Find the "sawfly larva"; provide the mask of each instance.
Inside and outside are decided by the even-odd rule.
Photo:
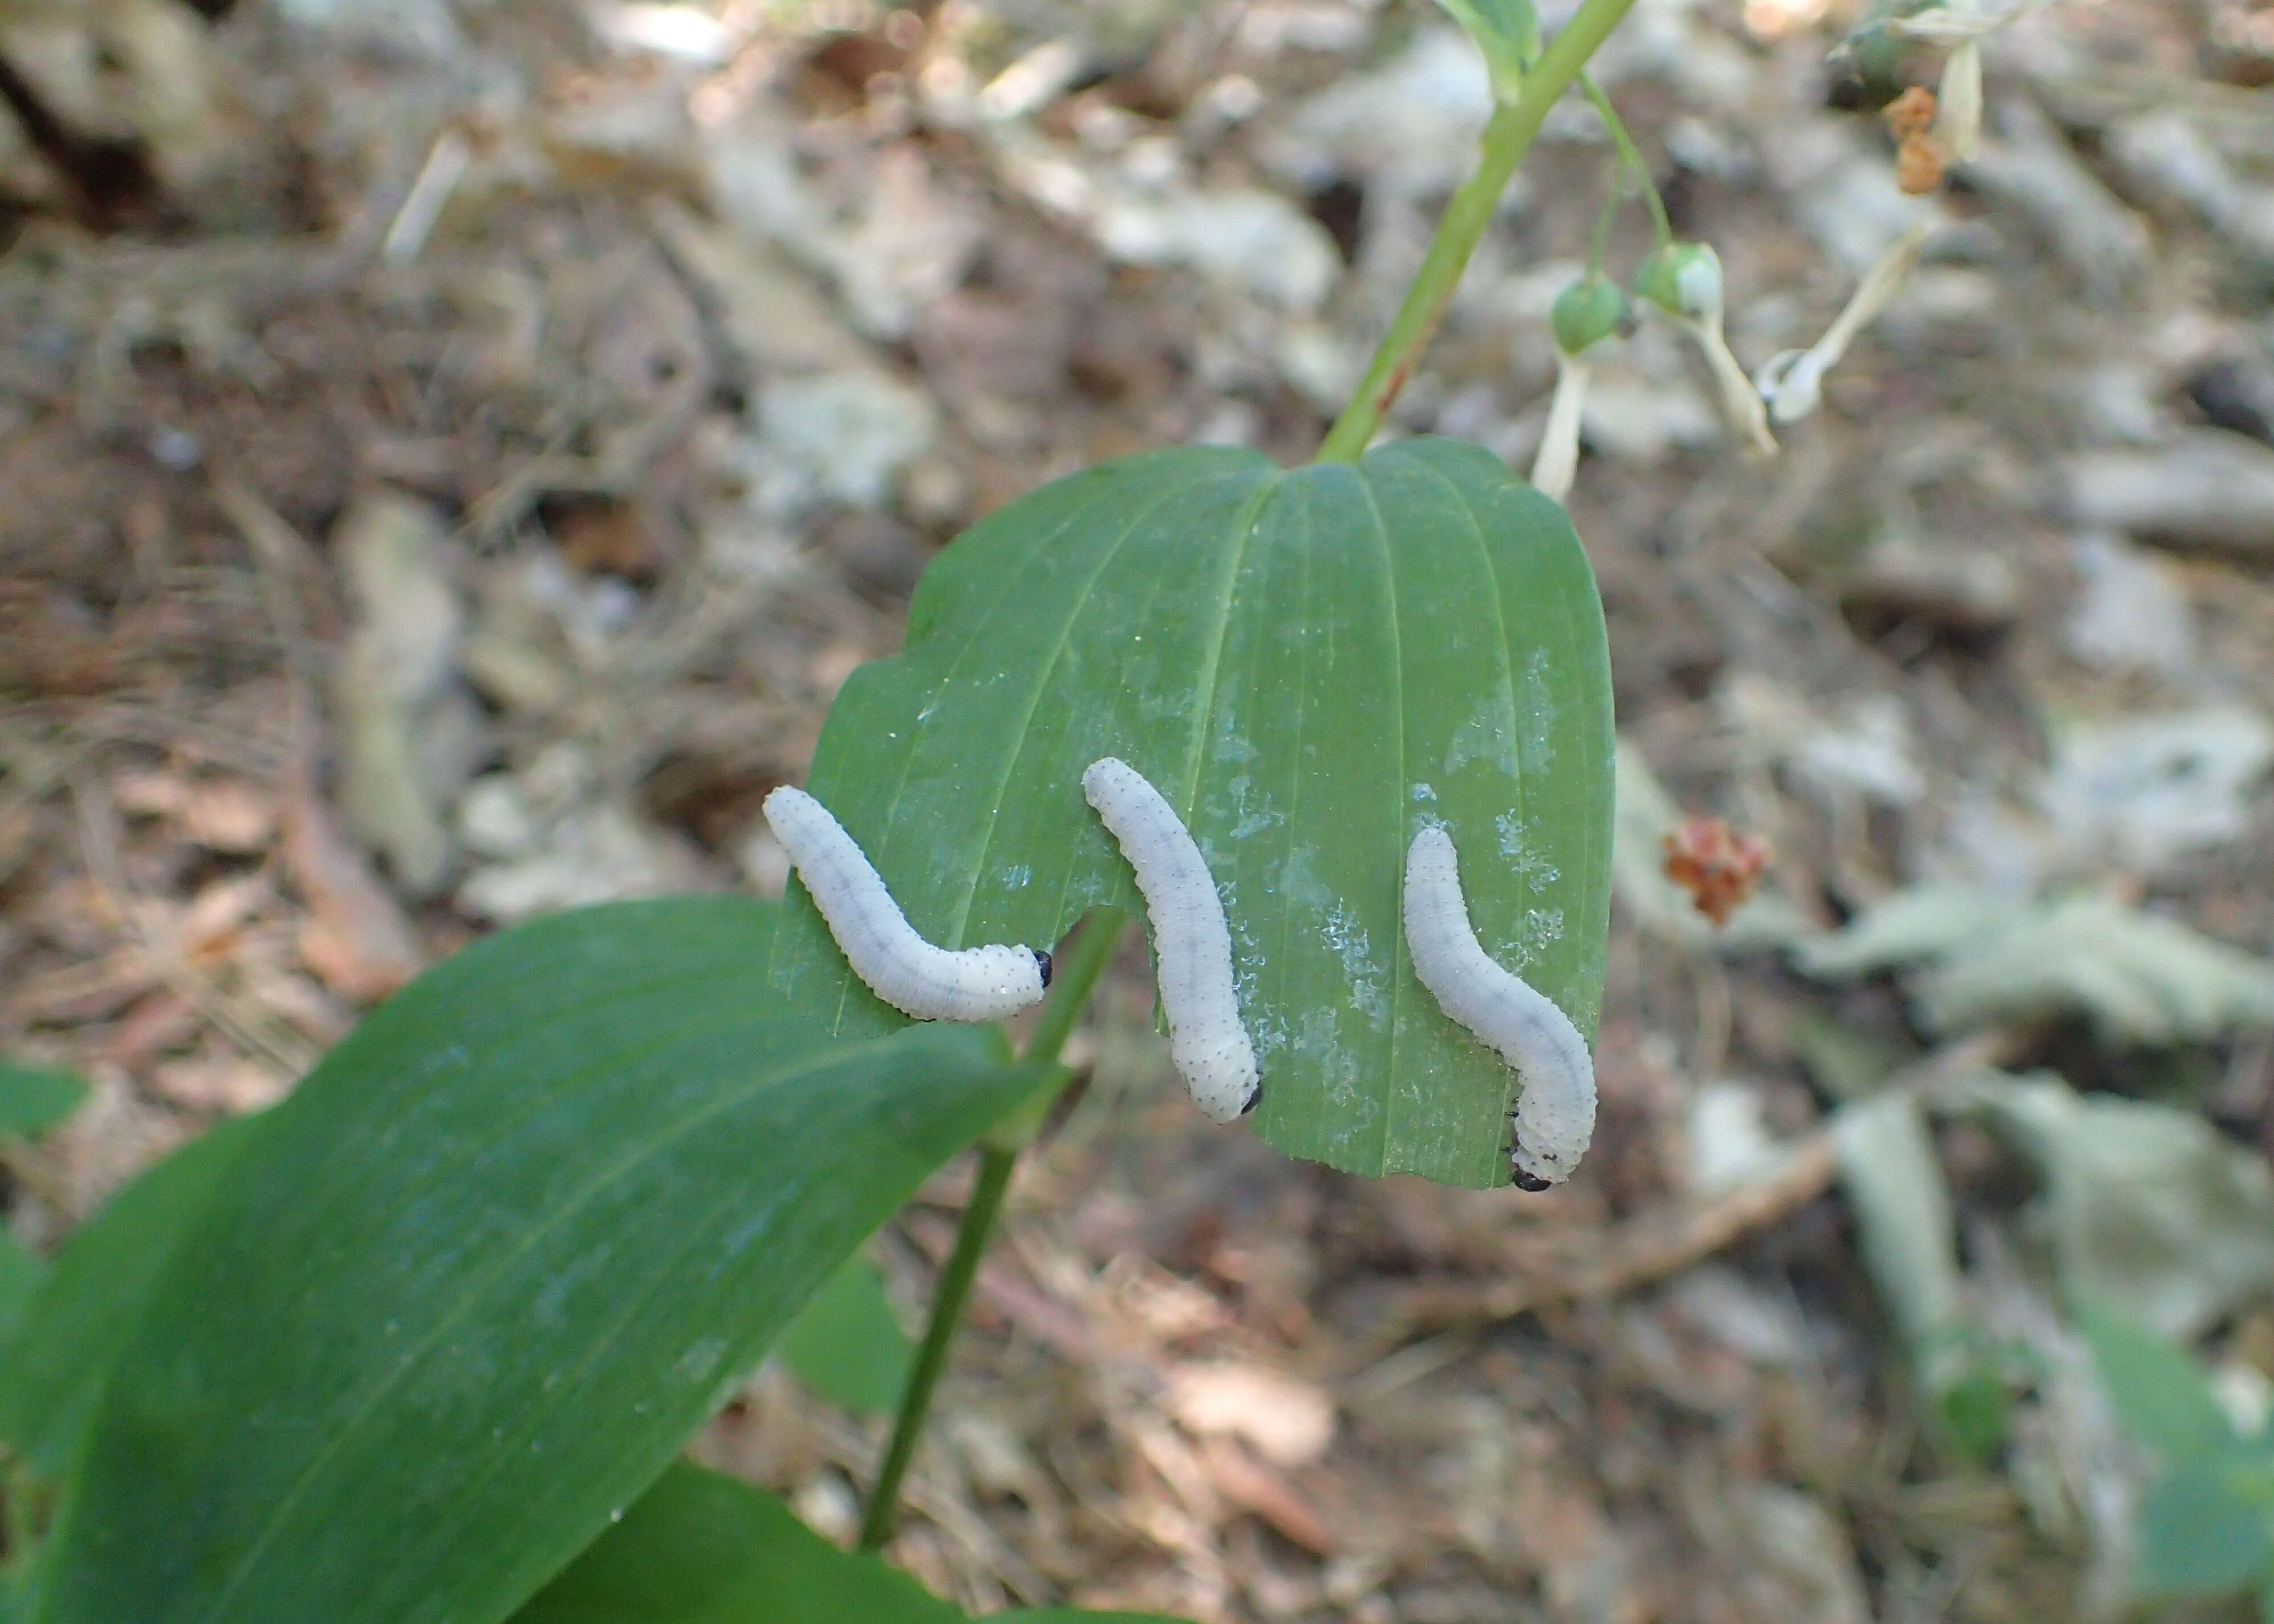
[[[911,926],[868,857],[825,806],[803,791],[785,786],[775,789],[764,801],[764,813],[854,972],[884,1001],[915,1019],[982,1022],[1003,1019],[1040,1001],[1051,974],[1049,954],[1022,946],[983,945],[953,951],[930,944]]]
[[[1254,1109],[1261,1096],[1260,1070],[1239,1009],[1228,929],[1221,902],[1201,852],[1171,807],[1142,776],[1118,758],[1105,757],[1092,763],[1083,775],[1084,793],[1132,865],[1150,919],[1161,1001],[1169,1027],[1172,1061],[1201,1112],[1222,1124]]]
[[[1520,1075],[1523,1087],[1515,1110],[1511,1160],[1514,1180],[1523,1190],[1540,1191],[1570,1177],[1591,1141],[1597,1109],[1593,1058],[1577,1028],[1553,1002],[1494,961],[1477,941],[1462,891],[1454,842],[1442,828],[1427,828],[1417,834],[1408,852],[1403,901],[1404,929],[1416,974],[1447,1014],[1498,1052]]]

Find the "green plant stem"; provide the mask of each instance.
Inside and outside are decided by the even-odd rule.
[[[1519,99],[1498,105],[1484,130],[1480,165],[1449,201],[1417,274],[1350,403],[1329,432],[1317,456],[1321,462],[1352,462],[1363,454],[1432,337],[1472,253],[1488,226],[1502,194],[1557,99],[1578,75],[1601,41],[1630,8],[1635,0],[1587,0],[1525,77]]]
[[[1617,213],[1623,190],[1622,174],[1623,165],[1615,158],[1607,193],[1601,204],[1591,235],[1587,274],[1591,278],[1601,273],[1607,254],[1612,226]]]
[[[1577,80],[1608,130],[1623,166],[1633,174],[1651,214],[1658,244],[1663,246],[1674,240],[1669,214],[1653,176],[1638,147],[1614,105],[1590,76],[1582,71]]]
[[[1024,1058],[1033,1062],[1055,1062],[1088,1006],[1094,989],[1108,966],[1128,915],[1118,908],[1095,908],[1077,928],[1071,943],[1054,966],[1053,983],[1028,1043]]]
[[[873,1552],[887,1543],[894,1531],[900,1488],[912,1460],[929,1408],[1019,1154],[1016,1148],[983,1142],[977,1181],[963,1214],[953,1252],[936,1287],[925,1334],[898,1411],[887,1452],[864,1511],[858,1548]]]
[[[900,1493],[952,1344],[1020,1151],[1031,1141],[1055,1095],[1039,1088],[1034,1100],[1014,1110],[981,1140],[977,1180],[960,1222],[954,1247],[936,1286],[922,1343],[898,1410],[885,1455],[864,1509],[858,1548],[873,1552],[887,1543],[894,1532]],[[1084,921],[1054,968],[1053,982],[1023,1056],[1028,1064],[1055,1064],[1108,965],[1126,915],[1116,909],[1098,909]]]

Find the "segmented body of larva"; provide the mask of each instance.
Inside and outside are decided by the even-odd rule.
[[[1502,1055],[1521,1075],[1522,1091],[1515,1111],[1511,1161],[1516,1184],[1527,1190],[1542,1190],[1570,1177],[1593,1139],[1597,1093],[1592,1058],[1578,1029],[1554,1003],[1490,959],[1475,936],[1461,887],[1455,843],[1442,828],[1427,828],[1417,834],[1408,852],[1403,903],[1404,929],[1416,974],[1447,1014]]]
[[[929,944],[914,929],[858,845],[823,805],[803,791],[781,786],[764,803],[764,815],[855,973],[884,1001],[915,1019],[983,1022],[1005,1019],[1040,1001],[1050,979],[1050,956],[1023,946],[984,945],[953,951]]]
[[[1261,1097],[1260,1070],[1238,1006],[1229,934],[1220,898],[1197,846],[1166,800],[1136,771],[1114,757],[1094,762],[1082,777],[1085,793],[1131,863],[1151,922],[1161,1002],[1169,1026],[1172,1061],[1201,1111],[1217,1122],[1230,1122],[1253,1109]]]

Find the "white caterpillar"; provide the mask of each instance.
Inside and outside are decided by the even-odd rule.
[[[1253,1109],[1261,1097],[1260,1070],[1239,1011],[1226,918],[1202,855],[1171,806],[1144,778],[1122,761],[1109,756],[1093,763],[1082,776],[1085,794],[1130,861],[1151,921],[1161,1002],[1169,1025],[1172,1061],[1201,1110],[1216,1122],[1230,1122]]]
[[[1515,1184],[1528,1191],[1540,1191],[1570,1177],[1591,1142],[1597,1107],[1593,1061],[1580,1032],[1554,1003],[1492,960],[1474,935],[1460,883],[1456,847],[1444,829],[1428,828],[1417,834],[1408,852],[1403,900],[1404,930],[1417,974],[1447,1014],[1498,1052],[1522,1075],[1523,1088],[1515,1113],[1511,1160]]]
[[[911,926],[864,853],[827,809],[809,794],[786,786],[775,789],[764,801],[764,815],[789,856],[837,943],[855,973],[881,999],[915,1019],[983,1022],[1005,1019],[1041,1000],[1050,976],[1050,955],[1021,946],[986,945],[953,951],[928,944]]]

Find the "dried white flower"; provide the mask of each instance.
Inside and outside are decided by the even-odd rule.
[[[1970,162],[1978,153],[1984,108],[1984,82],[1982,49],[1977,39],[1962,41],[1946,60],[1938,94],[1934,138],[1951,159]]]
[[[1637,280],[1637,292],[1654,304],[1698,344],[1707,363],[1728,415],[1751,455],[1763,458],[1775,456],[1779,447],[1770,429],[1766,404],[1728,347],[1724,334],[1724,293],[1721,267],[1713,249],[1701,243],[1673,243],[1662,246],[1645,260]]]
[[[1560,502],[1569,494],[1576,475],[1585,393],[1593,372],[1586,357],[1617,333],[1629,308],[1624,290],[1598,271],[1593,271],[1558,295],[1550,316],[1557,349],[1558,373],[1547,425],[1531,475],[1534,486]]]
[[[2049,4],[2052,0],[2018,0],[2013,5],[1992,9],[1984,7],[1976,0],[1946,0],[1944,4],[1888,20],[1887,26],[1892,33],[1935,43],[1950,44],[1979,40]]]
[[[1883,255],[1815,345],[1804,350],[1788,350],[1773,357],[1760,368],[1754,382],[1774,423],[1786,425],[1810,416],[1821,406],[1821,380],[1841,360],[1856,335],[1890,303],[1916,261],[1932,228],[1922,222],[1915,226]]]
[[[1982,47],[1986,37],[2049,4],[2051,0],[2018,0],[2014,4],[1994,9],[1984,7],[1977,0],[1946,0],[1945,4],[1888,21],[1888,28],[1894,34],[1950,48],[1937,94],[1937,116],[1932,133],[1937,143],[1950,159],[1970,161],[1978,152],[1984,106]]]
[[[1560,503],[1566,499],[1575,481],[1582,425],[1585,392],[1592,377],[1592,368],[1585,361],[1558,352],[1557,378],[1551,401],[1547,423],[1530,477],[1533,486]]]

